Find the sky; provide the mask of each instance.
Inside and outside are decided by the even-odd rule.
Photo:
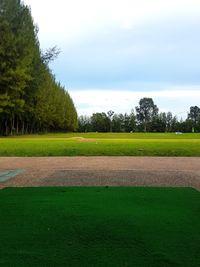
[[[59,0],[55,1],[49,0],[24,0],[25,4],[30,5],[34,21],[39,26],[39,39],[42,50],[56,45],[61,51],[60,55],[50,66],[57,79],[68,91],[73,99],[79,115],[90,115],[95,112],[106,112],[111,109],[116,113],[129,113],[137,106],[140,99],[144,97],[151,97],[162,112],[171,111],[180,118],[186,118],[190,106],[200,106],[200,0],[83,0]]]

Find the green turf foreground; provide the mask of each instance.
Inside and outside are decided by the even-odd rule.
[[[171,266],[192,267],[200,267],[200,193],[193,189],[185,188],[152,188],[88,187],[76,188],[24,188],[20,189],[12,188],[5,189],[0,191],[0,266],[7,267],[39,267],[82,266],[106,266],[167,267]]]

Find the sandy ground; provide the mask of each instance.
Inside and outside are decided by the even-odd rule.
[[[174,186],[193,187],[200,190],[200,157],[25,157],[0,157],[0,173],[9,170],[23,169],[23,173],[16,176],[5,182],[0,182],[0,188],[18,186],[75,186],[106,186],[104,185],[113,186]]]

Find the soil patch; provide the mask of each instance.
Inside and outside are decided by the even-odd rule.
[[[185,158],[141,157],[53,157],[13,158],[0,158],[0,172],[4,173],[9,170],[23,169],[24,171],[6,180],[0,182],[0,188],[7,187],[20,187],[43,186],[102,186],[106,185],[113,186],[158,186],[191,187],[200,190],[200,158]]]
[[[97,140],[92,138],[91,139],[87,138],[89,139],[81,137],[80,137],[74,137],[70,139],[75,140],[79,142],[85,142],[83,143],[91,142],[92,143],[97,142]]]

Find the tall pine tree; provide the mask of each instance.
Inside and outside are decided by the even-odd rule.
[[[30,9],[19,0],[0,0],[0,91],[0,133],[6,135],[16,133],[31,133],[40,131],[75,130],[77,126],[77,114],[72,100],[69,95],[55,79],[49,68],[45,59],[40,50],[39,42],[37,37],[38,29],[34,25]]]

